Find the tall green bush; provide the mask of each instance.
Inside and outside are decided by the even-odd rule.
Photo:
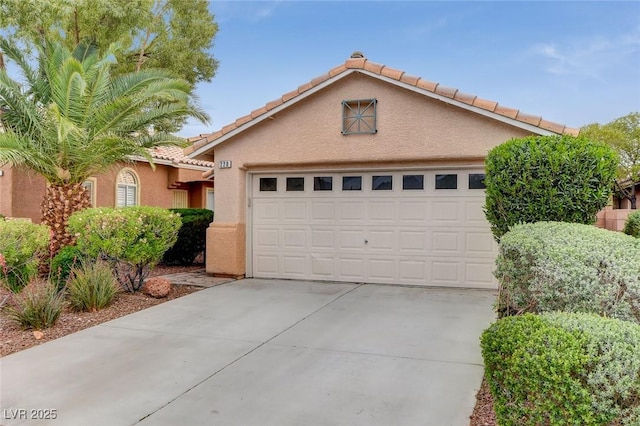
[[[0,220],[0,282],[14,293],[19,292],[37,274],[40,256],[48,249],[50,229],[46,226],[20,220]]]
[[[104,260],[111,264],[118,280],[126,291],[133,292],[140,289],[151,268],[160,261],[165,251],[175,243],[181,223],[179,215],[166,209],[154,207],[128,207],[126,208],[101,208],[87,209],[73,214],[69,220],[69,229],[77,238],[77,247],[85,256]]]
[[[640,241],[622,233],[600,229],[590,225],[556,222],[540,222],[532,224],[516,225],[500,239],[495,275],[498,280],[500,289],[497,305],[498,312],[503,315],[531,312],[536,313],[553,311],[586,312],[640,323]]]
[[[569,136],[532,136],[510,140],[492,149],[486,157],[486,196],[485,213],[497,241],[514,224],[544,221],[557,221],[589,224],[595,222],[596,215],[607,203],[613,187],[618,161],[616,153],[607,145]]]
[[[630,213],[626,220],[625,225],[623,232],[628,235],[638,238],[640,238],[640,211],[635,211]]]
[[[164,253],[162,262],[169,265],[192,265],[197,256],[201,254],[205,249],[206,243],[206,231],[213,219],[213,211],[205,209],[171,209],[171,211],[180,215],[182,222],[176,243]]]
[[[67,246],[60,250],[54,257],[51,262],[50,275],[51,281],[61,290],[64,288],[73,268],[77,266],[80,266],[84,259],[84,256],[80,250],[75,246]]]
[[[565,425],[619,425],[634,426],[640,423],[640,326],[632,323],[588,314],[549,313],[540,315],[528,314],[500,319],[486,330],[481,337],[482,352],[485,364],[485,372],[494,401],[494,407],[498,423],[504,426]]]

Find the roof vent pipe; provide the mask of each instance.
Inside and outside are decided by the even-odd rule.
[[[351,55],[350,58],[354,58],[352,59],[359,58],[365,58],[364,54],[362,52],[358,51],[354,51]]]

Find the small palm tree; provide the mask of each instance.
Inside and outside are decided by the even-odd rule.
[[[0,71],[0,163],[25,167],[43,176],[49,184],[42,205],[42,222],[52,228],[51,255],[74,240],[67,230],[67,222],[70,214],[89,206],[89,194],[81,184],[89,177],[102,172],[117,162],[127,161],[133,156],[142,156],[154,165],[148,149],[156,146],[181,144],[184,140],[170,134],[154,131],[154,126],[180,117],[194,117],[205,123],[208,119],[207,114],[193,104],[190,84],[161,70],[147,70],[115,76],[112,72],[114,61],[113,49],[100,57],[92,46],[81,44],[73,52],[58,43],[46,42],[36,48],[38,53],[37,68],[32,67],[28,57],[14,45],[0,37],[0,49],[9,60],[15,62],[24,79],[20,82],[12,79],[4,67]]]

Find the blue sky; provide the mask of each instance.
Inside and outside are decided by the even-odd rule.
[[[213,52],[221,64],[212,83],[201,83],[197,88],[200,104],[212,116],[209,126],[190,121],[179,134],[183,136],[192,136],[215,131],[342,63],[356,50],[362,51],[369,60],[490,100],[573,127],[595,122],[605,123],[631,112],[640,111],[640,2],[575,2],[351,1],[212,1],[209,6],[220,26]]]

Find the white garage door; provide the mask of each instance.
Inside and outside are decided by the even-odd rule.
[[[256,277],[399,284],[496,288],[492,273],[497,249],[483,212],[484,198],[483,170],[456,170],[387,171],[330,173],[326,172],[251,175],[250,184],[250,275]]]

